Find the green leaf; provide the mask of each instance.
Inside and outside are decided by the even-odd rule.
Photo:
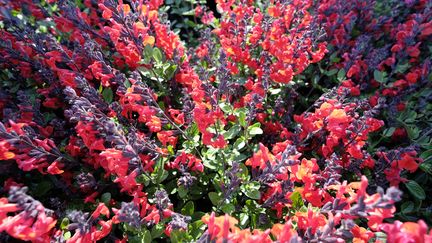
[[[241,188],[242,192],[248,197],[252,199],[256,199],[257,200],[261,198],[261,195],[259,190],[260,188],[260,184],[257,182],[251,182],[253,183],[246,184]]]
[[[68,231],[64,233],[63,236],[64,240],[67,240],[71,238],[71,233]]]
[[[215,192],[211,192],[207,194],[209,195],[208,196],[213,205],[218,205],[221,200],[221,196],[217,193]]]
[[[374,78],[377,82],[382,83],[384,83],[386,81],[385,76],[386,78],[386,73],[384,72],[380,72],[379,70],[375,70],[374,73]]]
[[[146,45],[144,48],[143,55],[143,59],[140,61],[145,64],[146,64],[150,63],[153,56],[153,47],[150,45]]]
[[[244,137],[241,137],[237,139],[233,146],[234,149],[239,150],[240,150],[245,147],[246,144],[245,139]]]
[[[177,69],[177,65],[171,64],[170,64],[166,67],[168,68],[164,68],[164,73],[167,80],[170,80],[174,75]]]
[[[261,197],[261,195],[259,191],[255,189],[253,189],[245,191],[245,195],[250,198],[253,199],[259,200]]]
[[[144,186],[148,186],[149,185],[151,181],[149,177],[147,175],[143,174],[136,177],[136,182],[139,183],[144,184]]]
[[[235,211],[235,206],[232,204],[224,204],[221,208],[224,213],[229,214],[230,214]]]
[[[152,239],[159,238],[163,233],[165,228],[163,224],[161,223],[157,224],[151,229],[151,235]]]
[[[187,232],[178,230],[173,230],[170,235],[170,239],[172,243],[176,243],[187,242]]]
[[[127,78],[124,82],[124,84],[126,88],[130,88],[132,85],[128,79]]]
[[[343,68],[339,70],[337,76],[337,80],[340,81],[344,80],[345,78],[346,72]]]
[[[398,64],[396,67],[395,72],[400,73],[404,73],[409,69],[410,65],[408,62],[404,64]]]
[[[403,214],[411,213],[414,209],[414,203],[410,201],[406,201],[408,202],[404,202],[401,206],[401,210]]]
[[[426,151],[421,154],[420,157],[421,158],[426,161],[427,160],[431,158],[432,156],[432,149],[430,149]]]
[[[300,193],[297,191],[293,192],[290,198],[292,202],[292,205],[294,209],[298,209],[302,207],[304,204],[303,200]]]
[[[193,124],[189,126],[186,130],[186,134],[191,137],[195,137],[193,136],[198,135],[198,131],[199,132],[197,124],[193,123]]]
[[[111,103],[113,100],[113,93],[111,89],[110,88],[106,88],[102,91],[102,95],[104,99],[107,103]]]
[[[416,181],[410,180],[409,182],[405,184],[405,185],[410,193],[416,198],[420,200],[424,200],[426,197],[425,191],[423,189]]]
[[[430,174],[431,176],[432,174],[432,164],[430,163],[421,163],[419,166],[421,170],[422,170]]]
[[[111,199],[111,193],[107,192],[105,194],[104,192],[101,196],[101,201],[107,205],[108,205]]]
[[[263,134],[263,130],[259,127],[250,127],[248,128],[248,132],[250,135],[254,135]]]
[[[142,230],[142,239],[143,239],[145,243],[153,241],[152,240],[152,236],[150,231],[146,229]]]
[[[415,139],[419,137],[420,133],[420,132],[419,128],[413,125],[406,125],[405,127],[407,131],[408,137],[411,139]]]
[[[178,194],[180,198],[185,198],[187,196],[188,192],[188,190],[182,186],[179,186],[178,189]]]
[[[206,226],[201,220],[198,220],[190,224],[190,229],[191,227],[190,234],[195,240],[198,236],[202,235],[201,234],[204,230]],[[200,216],[199,218],[201,218]]]
[[[241,126],[238,124],[236,124],[229,129],[229,130],[224,133],[224,138],[227,139],[231,139],[235,137],[241,130]]]
[[[385,128],[383,135],[383,136],[388,137],[392,136],[392,135],[396,129],[395,127],[391,127],[386,129]]]
[[[225,112],[223,113],[230,114],[231,114],[233,110],[232,104],[231,106],[229,103],[223,102],[224,103],[220,103],[219,106],[222,110],[223,111]]]
[[[249,215],[245,213],[240,213],[239,220],[239,222],[240,226],[245,227],[247,224],[249,220]]]
[[[239,122],[242,127],[246,127],[247,125],[246,118],[246,114],[244,110],[240,110],[238,114]]]
[[[188,201],[183,207],[181,210],[182,214],[190,216],[192,216],[194,212],[194,205],[193,201]]]
[[[273,95],[279,94],[282,90],[283,89],[278,88],[274,89],[276,88],[269,88],[269,92]]]
[[[154,49],[153,47],[153,50],[152,55],[156,62],[161,63],[163,61],[163,57],[162,53],[160,49],[155,47]]]
[[[381,232],[375,232],[376,240],[378,241],[379,239],[379,242],[387,242],[387,235],[385,233]]]
[[[69,224],[69,219],[67,218],[63,218],[61,222],[60,228],[63,230],[67,229],[67,227]]]
[[[331,76],[337,73],[339,71],[336,69],[332,69],[328,71],[325,73],[325,75],[330,76]]]

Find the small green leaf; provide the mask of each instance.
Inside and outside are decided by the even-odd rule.
[[[407,214],[407,213],[411,213],[414,209],[414,203],[410,201],[406,201],[408,202],[404,202],[401,206],[401,209],[402,213]]]
[[[128,79],[127,78],[124,82],[124,84],[126,88],[130,88],[132,85]]]
[[[274,89],[276,88],[269,88],[269,92],[273,95],[279,94],[282,90],[283,89],[278,88]]]
[[[244,227],[245,226],[246,226],[249,220],[249,215],[245,213],[240,213],[239,219],[240,219],[239,221],[240,225]]]
[[[263,130],[259,127],[250,127],[248,128],[248,132],[250,135],[254,135],[263,134]]]
[[[224,133],[224,138],[227,139],[231,139],[235,137],[241,130],[241,126],[237,124],[236,124],[229,129],[229,130]]]
[[[63,236],[64,240],[67,240],[71,238],[71,233],[68,231],[64,233]]]
[[[111,193],[107,192],[105,194],[104,192],[101,196],[101,201],[106,204],[110,204],[109,203],[111,199]]]
[[[245,114],[244,110],[241,110],[238,115],[239,119],[239,122],[242,127],[246,127],[247,126],[246,117],[246,112]]]
[[[230,214],[235,211],[235,206],[232,204],[224,204],[221,208],[224,213],[229,214]]]
[[[142,239],[143,239],[145,243],[153,241],[152,240],[152,236],[150,231],[146,229],[142,230]]]
[[[241,188],[243,193],[248,197],[252,199],[256,199],[257,200],[261,198],[261,195],[259,190],[260,188],[260,184],[256,182],[253,182],[245,185]]]
[[[111,103],[113,100],[113,93],[111,89],[110,88],[106,88],[102,91],[102,95],[104,99],[107,103]]]
[[[409,69],[410,65],[408,62],[403,64],[398,64],[396,67],[396,68],[395,72],[400,73],[404,73]]]
[[[220,195],[218,193],[214,192],[210,192],[208,195],[210,200],[211,201],[213,205],[218,205],[221,199]]]
[[[385,76],[386,78],[386,73],[384,72],[380,72],[379,70],[375,70],[374,73],[374,78],[377,82],[382,83],[384,83],[386,81]]]
[[[432,149],[430,149],[424,152],[420,155],[421,158],[426,161],[427,160],[432,157]]]
[[[259,200],[261,197],[261,195],[259,191],[255,189],[253,189],[245,191],[245,195],[250,198],[253,199]]]
[[[424,200],[426,197],[425,191],[423,189],[416,181],[410,180],[409,182],[405,184],[405,185],[411,194],[415,197],[420,200]]]
[[[170,80],[174,75],[177,69],[177,65],[171,64],[165,69],[164,67],[164,73],[167,80]]]
[[[419,166],[421,170],[422,170],[430,174],[431,176],[432,174],[432,164],[430,163],[421,163]]]
[[[297,191],[293,192],[290,198],[292,202],[292,205],[294,209],[298,209],[302,207],[304,204],[303,200],[300,193]]]
[[[190,224],[191,230],[190,229],[190,234],[193,238],[197,238],[204,230],[206,226],[201,220],[198,220]],[[200,216],[199,218],[201,218]]]
[[[234,149],[239,150],[240,150],[245,147],[246,144],[245,139],[244,137],[241,137],[237,139],[233,146]]]
[[[151,235],[152,239],[159,238],[163,233],[165,228],[163,224],[159,223],[160,224],[156,224],[151,230]]]
[[[181,210],[182,214],[190,216],[192,216],[194,212],[194,205],[193,201],[188,201],[183,207]]]
[[[411,139],[415,139],[419,137],[420,133],[420,132],[419,128],[413,125],[406,125],[405,127],[409,138]]]
[[[188,190],[182,186],[179,186],[178,189],[178,194],[180,198],[185,198],[187,196],[188,192]]]
[[[339,70],[337,76],[337,80],[340,81],[344,80],[345,78],[346,72],[343,68]]]
[[[330,76],[334,75],[339,71],[336,69],[332,69],[328,71],[325,73],[325,75]]]
[[[63,218],[61,222],[60,228],[63,230],[68,228],[67,227],[69,224],[69,219],[67,218]]]
[[[153,51],[152,55],[155,60],[155,61],[159,63],[163,61],[163,57],[162,53],[160,49],[155,47],[154,49],[153,47]]]
[[[231,114],[233,109],[232,105],[228,104],[230,103],[222,102],[224,103],[220,103],[219,106],[222,110],[223,111],[225,112],[223,113],[230,114]]]
[[[386,129],[385,128],[383,135],[383,136],[388,137],[392,136],[392,135],[396,129],[395,127],[391,127]]]

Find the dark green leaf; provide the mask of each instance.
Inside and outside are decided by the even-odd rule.
[[[405,184],[405,185],[411,194],[415,197],[420,200],[424,200],[426,197],[425,191],[423,189],[416,181],[410,180],[409,182]]]
[[[221,200],[221,196],[217,193],[215,192],[211,192],[208,194],[210,201],[211,201],[213,205],[218,205]]]
[[[151,230],[151,235],[152,239],[159,238],[163,233],[165,228],[163,224],[159,223],[160,224],[156,224]]]
[[[401,209],[402,213],[407,214],[407,213],[411,213],[414,209],[414,203],[410,201],[406,202],[405,202],[401,205]]]
[[[111,103],[113,100],[113,93],[111,89],[109,88],[105,88],[102,93],[102,95],[104,99],[107,103]]]
[[[337,69],[332,69],[330,70],[325,73],[327,76],[331,76],[336,74],[338,71]]]
[[[192,216],[194,212],[194,205],[193,201],[188,201],[183,207],[181,211],[184,215]]]
[[[107,192],[105,194],[104,192],[101,196],[101,201],[107,205],[108,205],[111,199],[111,193]]]

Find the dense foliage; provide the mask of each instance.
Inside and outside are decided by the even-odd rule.
[[[65,242],[359,242],[432,242],[431,220],[432,146],[432,2],[428,0],[283,0],[279,1],[217,0],[215,9],[204,1],[150,0],[121,1],[107,0],[68,1],[64,0],[0,0],[0,241]]]

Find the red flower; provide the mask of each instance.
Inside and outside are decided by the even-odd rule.
[[[106,149],[102,152],[100,154],[100,165],[108,172],[114,175],[116,175],[120,177],[124,177],[128,174],[129,162],[130,159],[124,156],[122,151],[110,148],[111,149]]]
[[[411,153],[404,153],[401,158],[401,159],[397,161],[399,167],[407,170],[411,172],[412,173],[416,171],[418,167],[418,161],[422,161],[418,158],[415,158],[416,154],[415,152]]]
[[[181,167],[183,167],[182,169],[188,169],[191,171],[203,172],[204,168],[203,164],[202,164],[200,159],[196,158],[194,155],[183,152],[178,156],[177,156],[173,162],[168,162],[167,166],[172,169],[181,169]]]
[[[16,156],[15,155],[14,153],[10,151],[10,144],[6,141],[0,141],[0,160],[5,160],[12,159]]]
[[[21,211],[17,204],[8,203],[8,200],[5,198],[0,198],[0,232],[7,231],[5,232],[15,238],[26,241],[39,242],[49,242],[49,232],[52,230],[56,223],[55,219],[51,217],[46,215],[44,207],[39,203],[31,214],[26,211]]]
[[[419,220],[417,223],[413,222],[407,222],[403,223],[399,221],[396,221],[391,224],[387,223],[382,225],[380,228],[387,233],[387,241],[396,243],[413,242],[432,242],[432,231],[427,232],[428,228],[426,224],[423,220]]]
[[[175,146],[177,142],[177,138],[176,136],[172,136],[174,135],[174,131],[161,131],[157,133],[157,138],[162,142],[163,146],[166,146],[168,142],[170,145]]]

